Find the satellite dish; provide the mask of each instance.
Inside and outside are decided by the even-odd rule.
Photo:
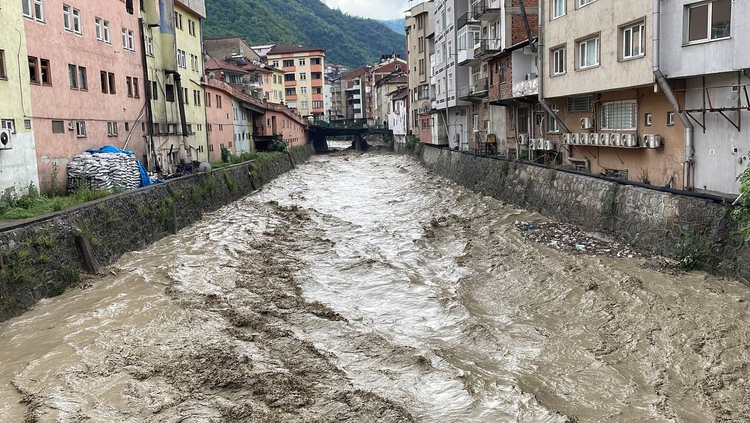
[[[425,102],[424,102],[421,109],[421,113],[424,114],[428,114],[432,108],[431,102],[427,101]]]
[[[10,141],[10,137],[7,131],[3,131],[1,132],[0,133],[0,144],[2,144],[2,146],[7,146]]]
[[[199,168],[200,172],[205,173],[211,172],[212,171],[212,167],[210,163],[208,162],[202,162],[201,164],[200,162]]]
[[[213,72],[209,72],[208,77],[209,75],[209,79],[215,79],[216,77],[216,73],[212,71]]]

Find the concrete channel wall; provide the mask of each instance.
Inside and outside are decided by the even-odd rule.
[[[58,295],[67,288],[80,282],[81,273],[87,266],[78,243],[84,238],[90,246],[91,254],[98,265],[110,265],[127,252],[141,249],[201,219],[203,214],[240,199],[282,174],[310,158],[313,153],[312,146],[294,147],[289,154],[277,153],[258,160],[215,170],[210,173],[187,176],[138,190],[111,196],[66,210],[8,226],[0,230],[0,322],[22,313],[41,299]]]
[[[477,156],[421,144],[416,147],[414,154],[425,167],[471,190],[544,215],[562,222],[578,225],[586,230],[605,234],[627,243],[641,251],[678,259],[696,261],[696,267],[737,278],[746,283],[750,277],[750,249],[744,244],[738,223],[731,218],[732,205],[723,202],[625,184],[584,175],[517,162]]]

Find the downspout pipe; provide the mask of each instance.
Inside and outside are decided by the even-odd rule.
[[[566,133],[572,133],[565,123],[551,107],[546,102],[544,98],[544,83],[543,85],[545,70],[545,56],[546,52],[544,46],[544,37],[543,33],[545,19],[544,15],[545,3],[543,0],[539,1],[538,24],[537,48],[536,48],[539,66],[538,67],[539,74],[538,79],[538,102],[546,112],[556,120],[560,128]],[[530,44],[533,43],[533,39],[529,39]]]
[[[661,0],[653,0],[653,72],[658,85],[664,93],[675,112],[679,117],[685,129],[684,140],[684,145],[683,186],[683,190],[692,190],[692,171],[694,163],[694,128],[686,113],[682,112],[676,97],[660,68],[660,6]]]

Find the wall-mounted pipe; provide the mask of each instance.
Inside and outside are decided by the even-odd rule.
[[[548,105],[544,99],[544,87],[545,61],[544,36],[544,10],[545,8],[544,1],[539,1],[538,23],[537,50],[539,78],[538,79],[538,101],[548,114],[554,118],[564,133],[571,133],[571,131],[555,111]],[[530,45],[534,40],[529,39]]]
[[[692,190],[692,176],[694,164],[694,128],[686,113],[682,112],[674,93],[668,83],[660,68],[660,4],[661,0],[653,0],[653,72],[657,83],[667,98],[667,99],[679,117],[685,129],[684,142],[684,146],[683,183],[683,189],[688,190]]]

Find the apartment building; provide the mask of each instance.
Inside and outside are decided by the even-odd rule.
[[[408,88],[408,76],[402,71],[396,71],[391,74],[383,78],[376,82],[373,88],[373,117],[376,125],[386,125],[389,120],[389,116],[392,111],[392,101],[391,97],[393,93]]]
[[[750,43],[750,34],[746,23],[750,17],[750,4],[745,1],[717,0],[711,1],[692,1],[659,2],[660,10],[654,11],[660,22],[659,66],[662,73],[669,78],[669,83],[680,102],[678,116],[674,116],[672,110],[651,115],[652,122],[666,122],[679,131],[683,119],[692,127],[684,153],[686,180],[685,187],[697,190],[738,195],[740,186],[736,178],[747,166],[750,137],[743,131],[742,122],[750,118],[750,54],[747,47]]]
[[[243,37],[239,36],[227,36],[225,37],[207,37],[203,39],[203,48],[205,53],[212,57],[223,60],[228,60],[236,58],[243,58],[251,63],[254,61],[262,61],[260,55],[247,43]]]
[[[435,86],[435,101],[433,105],[434,111],[432,119],[431,144],[447,145],[454,149],[469,150],[469,118],[468,106],[472,104],[459,98],[459,87],[469,86],[469,69],[459,64],[457,49],[457,40],[458,18],[466,14],[469,8],[466,0],[435,0],[435,51],[430,60],[433,73],[430,84]]]
[[[381,80],[405,73],[408,69],[406,60],[394,54],[395,55],[383,55],[375,66],[365,68],[364,79],[364,84],[363,111],[369,125],[382,125],[387,119],[387,110],[390,103],[384,98],[378,98],[376,91],[376,86]],[[381,108],[385,111],[383,113],[379,112]]]
[[[146,53],[146,64],[148,80],[150,127],[149,157],[153,157],[153,168],[164,173],[173,173],[181,163],[208,160],[209,149],[206,124],[205,95],[201,80],[203,69],[201,34],[201,22],[206,12],[204,0],[145,0],[141,11],[143,22],[143,41]]]
[[[283,105],[272,104],[268,104],[264,114],[254,116],[254,138],[258,146],[258,150],[266,150],[273,140],[282,140],[289,147],[303,145],[307,143],[309,138],[307,122],[293,110]]]
[[[409,115],[408,102],[410,95],[410,91],[406,83],[401,88],[392,92],[387,96],[389,104],[387,117],[388,127],[393,133],[395,143],[406,144],[409,121]]]
[[[263,68],[269,71],[271,74],[264,76],[264,87],[265,97],[267,101],[276,104],[285,104],[286,101],[284,95],[285,88],[284,83],[284,71],[281,69],[273,67],[267,64],[262,64]]]
[[[324,82],[325,56],[325,50],[312,47],[305,47],[277,44],[265,53],[267,62],[274,68],[281,68],[284,72],[284,95],[288,108],[297,109],[301,116],[305,117],[312,116],[321,116],[325,114]]]
[[[434,52],[434,38],[435,26],[434,22],[435,4],[434,0],[428,0],[413,7],[407,12],[405,23],[407,46],[407,66],[409,77],[409,88],[411,92],[410,117],[407,131],[418,138],[422,131],[420,120],[420,115],[428,115],[432,108],[432,100],[434,96],[430,82],[431,74],[430,57]]]
[[[332,120],[341,119],[366,119],[364,102],[366,98],[367,67],[361,67],[339,77],[332,81],[331,96],[331,110],[329,114]]]
[[[626,2],[607,0],[549,0],[541,9],[543,16],[543,33],[540,50],[544,60],[542,94],[555,109],[573,134],[564,134],[561,141],[566,147],[567,160],[579,169],[619,178],[678,188],[688,188],[683,181],[684,130],[682,122],[675,118],[675,110],[662,92],[654,92],[654,51],[650,42],[653,38],[652,0],[633,0]],[[557,125],[548,125],[546,130],[550,137],[559,132]]]
[[[144,113],[145,95],[141,54],[141,46],[138,42],[138,18],[130,3],[118,2],[107,4],[92,0],[80,0],[65,2],[61,0],[21,0],[27,54],[22,86],[30,86],[31,107],[26,118],[18,122],[25,131],[33,129],[40,187],[48,190],[55,172],[59,184],[66,180],[66,164],[76,155],[88,149],[108,145],[133,150],[139,158],[146,155]],[[11,31],[16,53],[18,48],[18,33]]]
[[[32,185],[36,189],[49,187],[40,187],[36,151],[36,143],[32,120],[33,112],[30,93],[31,89],[26,71],[27,57],[24,13],[33,15],[29,5],[16,2],[11,2],[4,6],[0,18],[0,56],[0,128],[0,201],[5,201],[26,194]],[[40,19],[44,20],[43,11]]]
[[[234,126],[234,117],[228,113],[230,104],[232,103],[232,89],[231,85],[221,79],[211,78],[205,78],[203,84],[205,93],[206,119],[206,127],[208,142],[208,162],[215,162],[221,160],[221,149],[227,149],[234,153],[237,151],[234,148],[235,135]]]

